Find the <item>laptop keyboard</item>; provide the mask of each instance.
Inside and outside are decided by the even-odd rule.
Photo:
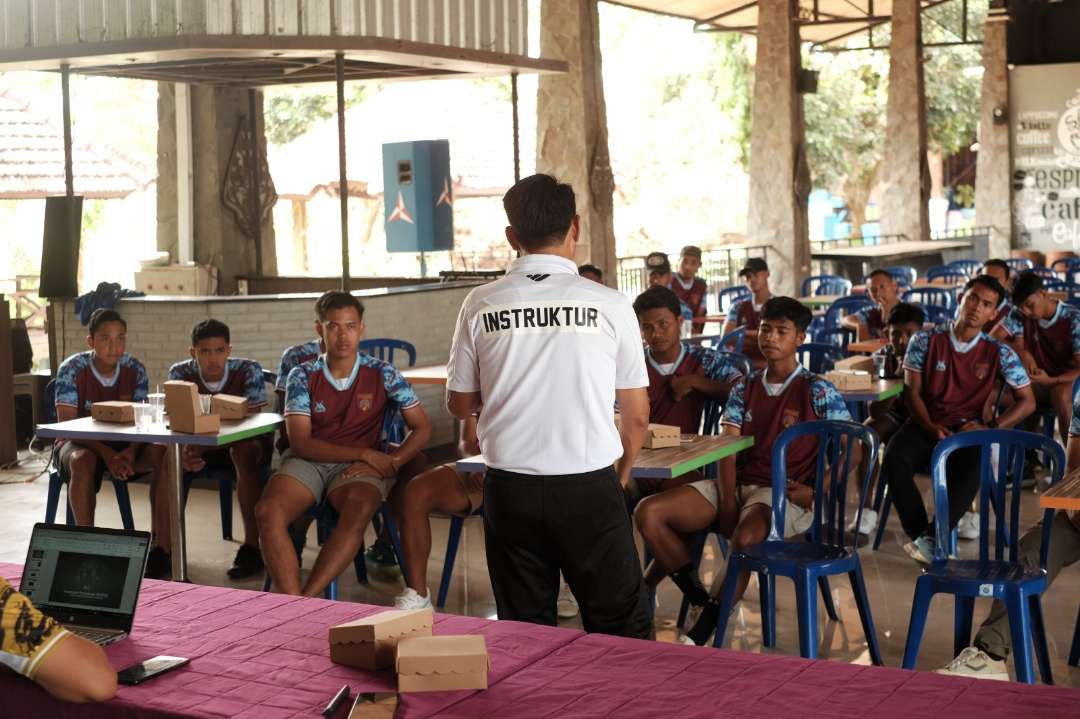
[[[68,630],[100,646],[106,646],[123,638],[124,634],[113,631],[93,629],[84,627],[68,626]]]

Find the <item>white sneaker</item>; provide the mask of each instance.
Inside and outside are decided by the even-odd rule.
[[[969,678],[1008,681],[1009,677],[1005,661],[993,659],[983,651],[972,645],[964,649],[956,658],[943,668],[935,670],[935,673]]]
[[[569,619],[578,615],[579,611],[578,604],[569,587],[565,582],[562,582],[560,592],[557,601],[557,617],[564,619]]]
[[[958,538],[968,540],[978,539],[980,535],[979,514],[972,512],[965,512],[958,522],[957,527]]]
[[[931,564],[934,555],[935,543],[933,539],[927,535],[919,536],[916,540],[906,543],[903,547],[904,551],[912,558],[916,561],[922,564],[927,565]]]
[[[685,634],[679,633],[677,636],[676,643],[683,645],[696,646],[695,642]]]
[[[859,522],[858,533],[864,535],[871,535],[877,527],[879,519],[877,512],[869,508],[864,508]],[[855,517],[853,517],[846,530],[850,532],[855,531]]]
[[[426,594],[422,596],[410,587],[406,587],[404,591],[395,597],[394,603],[395,609],[404,610],[414,610],[432,608],[432,604],[430,596],[430,588]]]

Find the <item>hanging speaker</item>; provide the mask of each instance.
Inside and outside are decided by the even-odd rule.
[[[81,230],[82,196],[64,197],[46,197],[40,276],[39,296],[45,298],[72,298],[78,296],[77,278]]]

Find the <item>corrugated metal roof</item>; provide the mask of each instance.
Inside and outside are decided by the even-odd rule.
[[[12,96],[9,92],[0,90],[0,199],[34,199],[65,194],[63,133],[44,116],[35,112],[23,101]],[[73,173],[75,194],[96,199],[123,197],[144,186],[133,169],[121,160],[106,157],[88,146],[73,147]]]

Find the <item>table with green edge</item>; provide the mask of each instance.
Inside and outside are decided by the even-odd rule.
[[[862,390],[849,390],[839,392],[846,403],[880,401],[899,396],[903,389],[905,382],[901,379],[875,380],[870,389]]]
[[[183,512],[183,491],[181,455],[183,446],[220,447],[253,437],[274,432],[283,421],[282,415],[274,413],[258,413],[237,421],[222,421],[220,429],[216,433],[194,434],[174,432],[164,427],[153,427],[148,431],[138,431],[134,425],[103,422],[88,417],[37,426],[37,436],[44,438],[112,442],[150,443],[168,445],[170,449],[169,473],[172,486],[171,498],[172,576],[175,581],[187,581],[186,550],[186,535]]]
[[[663,479],[678,477],[744,450],[753,445],[753,436],[725,436],[683,435],[688,438],[678,446],[653,450],[641,449],[631,472],[632,477]],[[481,454],[471,457],[458,460],[455,467],[461,472],[481,472],[486,470],[486,462]]]
[[[811,308],[826,308],[833,304],[842,295],[811,295],[797,298],[799,302]]]

